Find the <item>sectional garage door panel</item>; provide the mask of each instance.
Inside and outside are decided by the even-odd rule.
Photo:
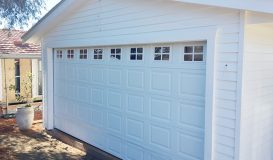
[[[175,160],[179,159],[186,160],[190,160],[203,159],[204,151],[205,91],[205,54],[203,53],[203,61],[195,57],[194,50],[192,54],[192,61],[184,61],[191,53],[185,54],[185,46],[190,46],[187,44],[167,44],[159,46],[170,46],[170,50],[161,48],[161,53],[155,53],[157,45],[150,45],[139,47],[132,46],[110,47],[106,47],[102,48],[103,52],[101,59],[94,59],[94,48],[88,48],[87,59],[80,59],[80,55],[84,55],[82,49],[74,49],[74,58],[68,59],[66,49],[58,51],[63,53],[54,56],[54,121],[55,127],[121,158],[131,160],[140,160],[144,159],[155,160],[166,160],[170,159]],[[113,51],[112,48],[121,49],[121,55],[118,50]],[[142,51],[142,56],[138,55],[137,50]],[[134,56],[134,48],[136,48],[136,56]],[[164,53],[168,51],[168,55]]]

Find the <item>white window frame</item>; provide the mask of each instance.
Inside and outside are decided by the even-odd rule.
[[[71,59],[71,60],[75,58],[75,50],[73,49],[68,49],[67,52],[67,59]],[[71,52],[72,51],[74,52]]]
[[[88,49],[84,48],[86,49],[80,49],[79,52],[80,52],[79,57],[80,60],[84,60],[88,59]]]
[[[172,50],[170,45],[164,45],[160,46],[156,46],[152,49],[154,50],[153,54],[154,52],[153,56],[153,60],[156,61],[170,61],[171,57],[171,52]],[[169,52],[164,53],[163,50],[165,48],[169,48]],[[156,49],[159,48],[160,48],[160,53],[156,53]],[[165,56],[168,55],[168,59],[163,59],[163,56]],[[156,59],[157,56],[160,56],[160,59]]]
[[[93,49],[93,59],[96,60],[103,60],[103,50],[104,52],[103,48],[97,48]],[[97,51],[101,51],[102,52],[97,52]]]
[[[118,61],[122,60],[122,48],[111,48],[110,51],[110,59],[113,60],[118,60]],[[120,50],[120,53],[117,53],[117,50]],[[112,53],[113,49],[115,51],[116,52]],[[119,57],[121,58],[116,58]]]
[[[204,62],[205,60],[205,45],[197,44],[199,45],[185,45],[183,49],[183,61],[186,62]],[[196,52],[196,47],[202,47],[202,52]],[[186,51],[186,47],[191,47],[192,49],[192,51],[190,52],[186,52],[185,49]],[[202,60],[198,60],[197,61],[196,56],[200,56],[200,55],[202,56]],[[191,56],[191,60],[186,60],[186,56]]]
[[[63,51],[62,50],[58,50],[57,49],[56,54],[57,59],[62,59],[63,57]]]
[[[130,61],[143,61],[144,57],[144,47],[130,47],[130,56],[129,57]],[[135,53],[132,53],[132,49],[135,49],[136,50]],[[138,52],[138,49],[142,49],[142,52]],[[136,59],[132,59],[131,55],[132,57],[134,54],[135,58]],[[141,55],[141,59],[138,59],[138,56]]]

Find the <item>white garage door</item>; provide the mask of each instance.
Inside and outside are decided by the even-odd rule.
[[[205,87],[205,53],[206,47],[205,43],[197,42],[193,43],[162,44],[137,46],[124,46],[66,49],[56,49],[54,59],[54,121],[55,127],[110,153],[123,159],[130,160],[192,160],[203,159],[204,155]]]

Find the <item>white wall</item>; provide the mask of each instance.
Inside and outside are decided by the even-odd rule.
[[[242,116],[241,125],[241,160],[273,160],[273,27],[269,25],[249,25],[246,27],[245,42],[244,71],[244,79],[242,103],[243,103],[241,112]]]
[[[72,17],[68,17],[65,21],[59,24],[55,30],[49,33],[44,39],[44,48],[51,48],[74,47],[91,46],[112,45],[142,43],[173,42],[178,40],[186,31],[189,35],[193,29],[203,30],[205,33],[208,28],[218,28],[216,60],[216,81],[214,109],[213,140],[214,151],[213,156],[215,160],[233,160],[235,155],[236,100],[237,94],[237,74],[239,43],[240,21],[240,12],[236,10],[195,5],[185,4],[180,2],[136,0],[91,0],[86,2],[86,5],[75,13]],[[45,65],[45,76],[47,67]],[[46,64],[46,59],[43,63]]]

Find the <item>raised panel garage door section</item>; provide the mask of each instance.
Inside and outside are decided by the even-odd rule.
[[[138,45],[59,49],[55,49],[54,54],[54,127],[86,142],[123,159],[130,160],[204,160],[205,102],[206,44],[202,42]]]

